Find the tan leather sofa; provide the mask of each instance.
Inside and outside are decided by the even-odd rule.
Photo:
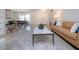
[[[75,22],[64,21],[64,23],[63,21],[61,28],[60,26],[56,26],[52,25],[50,26],[52,31],[54,31],[55,32],[67,41],[73,45],[77,48],[79,48],[79,33],[76,33],[70,32],[70,30],[72,26]]]

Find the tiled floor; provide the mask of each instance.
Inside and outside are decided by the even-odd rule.
[[[52,45],[52,37],[50,36],[43,36],[45,35],[41,36],[35,36],[35,44],[33,48],[32,43],[32,31],[27,31],[26,29],[23,29],[16,31],[12,33],[10,33],[5,36],[6,40],[6,49],[9,50],[74,50],[74,48],[63,40],[55,34],[54,33],[55,39],[55,45]]]

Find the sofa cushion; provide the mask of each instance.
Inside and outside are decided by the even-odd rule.
[[[72,26],[70,31],[72,32],[76,32],[78,27],[79,27],[79,23],[74,23],[74,25]]]
[[[67,28],[69,29],[73,26],[74,22],[64,21],[63,20],[62,27]]]
[[[72,39],[76,40],[77,38],[77,33],[74,33],[70,32],[70,30],[66,28],[60,27],[55,27],[56,30],[65,36],[66,36]]]
[[[77,41],[79,41],[79,33],[78,31],[77,37]]]

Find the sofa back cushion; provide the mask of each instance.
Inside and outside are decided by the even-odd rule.
[[[63,21],[62,26],[62,27],[66,28],[71,29],[71,28],[75,22],[67,21]]]

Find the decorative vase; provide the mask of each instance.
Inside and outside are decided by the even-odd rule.
[[[43,29],[44,27],[44,25],[43,24],[39,24],[39,29]]]

